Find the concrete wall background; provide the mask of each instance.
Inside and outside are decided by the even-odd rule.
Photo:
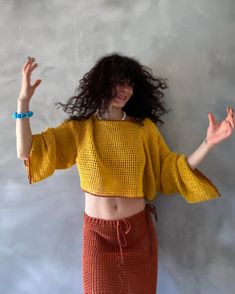
[[[190,154],[199,146],[205,137],[208,125],[207,112],[211,111],[219,121],[225,118],[227,106],[234,106],[235,85],[234,81],[235,67],[235,2],[231,0],[165,1],[138,0],[134,1],[86,0],[33,1],[25,0],[0,0],[0,75],[1,123],[0,134],[1,139],[0,176],[1,193],[0,202],[0,294],[82,293],[81,260],[81,242],[84,205],[84,195],[81,191],[78,173],[75,166],[68,170],[58,171],[51,177],[35,185],[28,184],[23,164],[16,156],[15,137],[15,122],[10,116],[16,109],[16,100],[19,92],[21,79],[21,67],[28,56],[35,56],[39,65],[32,78],[41,78],[42,82],[31,103],[31,109],[35,114],[31,121],[32,132],[37,133],[48,127],[57,125],[65,116],[61,110],[55,110],[54,101],[64,101],[73,94],[78,81],[100,56],[115,51],[136,57],[143,63],[151,67],[154,73],[167,78],[170,88],[166,95],[167,102],[172,111],[165,118],[166,124],[160,130],[173,151]],[[217,294],[234,292],[235,254],[234,146],[235,135],[215,147],[199,167],[217,186],[222,195],[221,199],[196,205],[189,205],[178,195],[170,197],[161,196],[156,200],[160,221],[157,227],[159,238],[159,294]]]

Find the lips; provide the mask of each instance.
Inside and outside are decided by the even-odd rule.
[[[115,96],[117,97],[117,99],[125,101],[123,100],[126,100],[126,97],[119,96]]]

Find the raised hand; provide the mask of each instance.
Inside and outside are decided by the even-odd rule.
[[[41,80],[39,79],[35,81],[33,85],[31,85],[31,75],[32,71],[36,68],[38,64],[36,63],[35,62],[35,58],[28,57],[28,58],[25,64],[23,65],[22,70],[22,80],[20,94],[18,100],[22,101],[22,100],[26,101],[25,100],[29,101],[33,95],[35,90],[39,85],[41,82]]]
[[[213,114],[209,112],[208,115],[209,122],[209,126],[207,130],[207,143],[209,146],[213,146],[224,140],[229,137],[230,137],[234,129],[235,121],[234,113],[234,109],[230,107],[227,107],[227,115],[225,119],[224,120],[220,122],[216,122],[216,120]]]

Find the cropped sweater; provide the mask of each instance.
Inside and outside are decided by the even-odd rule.
[[[194,203],[209,200],[221,196],[212,182],[201,172],[197,169],[192,170],[187,163],[185,155],[171,151],[167,145],[155,123],[148,118],[143,119],[144,127],[135,121],[109,120],[100,120],[93,114],[86,119],[66,121],[54,128],[47,128],[44,132],[32,135],[32,145],[29,157],[24,163],[30,184],[38,182],[52,175],[56,170],[68,168],[76,164],[79,173],[81,189],[86,192],[96,195],[109,197],[116,196],[132,198],[145,198],[150,201],[156,199],[157,193],[170,194],[178,193],[183,196],[187,202]]]

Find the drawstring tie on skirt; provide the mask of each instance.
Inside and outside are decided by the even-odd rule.
[[[157,224],[158,221],[158,217],[155,205],[153,204],[146,204],[147,207],[154,216],[154,217],[156,221]]]
[[[127,221],[129,220],[124,219],[120,221],[118,219],[117,224],[117,236],[120,250],[121,254],[121,258],[122,262],[124,259],[123,255],[123,251],[122,247],[125,247],[127,244],[127,240],[125,235],[126,235],[130,232],[132,225]],[[125,232],[123,232],[121,224],[123,220],[124,221],[126,226],[126,228]],[[122,240],[121,241],[121,236],[124,239]]]
[[[130,231],[132,226],[130,222],[128,220],[124,219],[120,220],[117,220],[117,236],[120,250],[121,256],[121,261],[124,261],[123,251],[123,247],[126,247],[127,245],[127,240],[126,236]],[[156,207],[152,204],[146,204],[146,208],[153,214],[156,221],[157,223],[158,221],[158,216],[156,211]],[[124,221],[126,228],[125,232],[124,230],[123,232],[122,223]]]
[[[158,222],[158,217],[155,205],[151,204],[146,204],[146,206],[149,212],[150,212],[153,214],[155,219],[156,223]],[[152,255],[152,248],[151,243],[152,245],[151,237],[152,239],[151,233],[150,231],[150,255]],[[148,213],[148,218],[149,226],[151,221],[151,217],[150,213]]]

